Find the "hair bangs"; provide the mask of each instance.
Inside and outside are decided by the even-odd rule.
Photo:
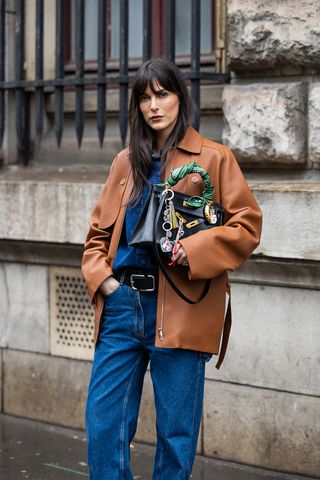
[[[176,93],[179,97],[181,92],[180,93],[179,85],[174,81],[175,79],[173,75],[168,75],[168,71],[163,68],[160,61],[156,62],[149,61],[145,66],[139,73],[136,79],[134,86],[134,90],[133,92],[137,102],[138,100],[139,102],[140,96],[144,94],[149,86],[152,92],[155,93],[159,90],[160,87],[167,90]]]

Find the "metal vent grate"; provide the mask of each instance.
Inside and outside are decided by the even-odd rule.
[[[73,268],[55,267],[50,269],[50,289],[51,293],[50,298],[51,322],[51,353],[55,355],[88,360],[93,359],[93,310],[90,304],[89,298],[86,286],[79,269]]]

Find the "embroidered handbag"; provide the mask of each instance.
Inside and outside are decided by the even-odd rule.
[[[169,274],[168,269],[175,244],[181,239],[189,236],[199,231],[223,225],[223,209],[221,205],[214,202],[214,189],[209,175],[199,164],[193,162],[171,171],[170,177],[164,183],[153,185],[136,227],[128,245],[142,248],[149,247],[153,248],[160,267],[172,287],[185,301],[193,304],[199,302],[209,290],[210,279],[206,284],[200,298],[196,301],[191,300],[180,291]],[[204,189],[201,196],[190,196],[169,188],[174,186],[187,175],[197,173],[201,175],[204,185]]]

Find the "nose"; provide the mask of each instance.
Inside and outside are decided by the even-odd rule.
[[[151,102],[150,107],[152,111],[156,111],[158,108],[157,103],[157,99],[155,95],[154,94],[151,98]]]

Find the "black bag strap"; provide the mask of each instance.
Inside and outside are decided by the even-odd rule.
[[[170,285],[179,296],[185,301],[190,304],[196,304],[202,300],[207,294],[209,290],[210,286],[211,280],[206,280],[204,288],[201,294],[199,299],[195,301],[189,298],[179,289],[170,275],[161,257],[160,251],[160,247],[156,241],[156,227],[159,221],[161,213],[165,199],[165,195],[162,195],[157,212],[155,218],[154,222],[153,235],[153,245],[156,258],[158,262],[160,268],[167,280]]]

